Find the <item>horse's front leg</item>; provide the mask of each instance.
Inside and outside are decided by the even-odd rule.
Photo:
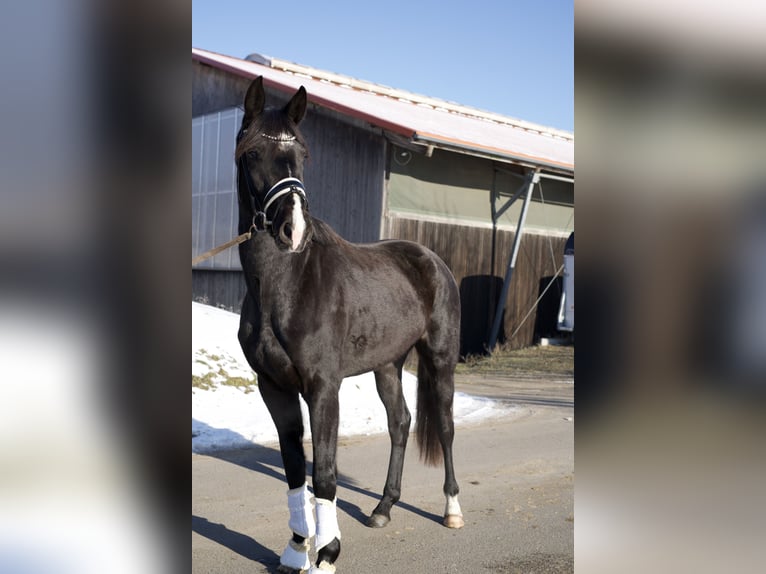
[[[297,392],[286,391],[265,377],[259,376],[259,389],[275,424],[278,433],[283,464],[288,485],[287,499],[290,518],[288,524],[293,534],[280,557],[279,571],[289,573],[307,571],[310,567],[309,555],[310,539],[316,532],[313,510],[306,481],[306,464],[302,441],[304,430],[299,400]]]
[[[337,466],[336,462],[339,415],[339,405],[338,401],[339,383],[316,382],[307,399],[309,407],[314,459],[313,464],[313,487],[315,496],[317,525],[316,532],[317,561],[315,566],[310,569],[311,574],[317,574],[335,571],[335,563],[340,553],[340,533],[337,516]]]

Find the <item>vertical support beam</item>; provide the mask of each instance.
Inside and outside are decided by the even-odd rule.
[[[381,209],[380,226],[378,239],[381,240],[391,237],[391,219],[389,209],[389,183],[390,181],[392,156],[394,152],[394,144],[384,137],[383,143],[384,147],[384,172],[382,180],[382,186],[380,199],[381,203]]]
[[[488,299],[490,303],[487,307],[486,325],[490,325],[493,319],[493,302],[496,301],[496,290],[494,278],[495,277],[496,259],[497,233],[497,218],[496,201],[498,196],[497,183],[497,177],[498,171],[496,167],[493,171],[493,182],[490,194],[490,202],[492,222],[492,233],[491,250],[490,267],[488,275],[490,277]]]
[[[534,186],[539,183],[540,176],[538,170],[533,171],[527,175],[528,183],[527,188],[519,218],[512,248],[512,251],[506,272],[496,311],[488,345],[490,354],[496,345],[509,288],[515,266],[529,204]]]

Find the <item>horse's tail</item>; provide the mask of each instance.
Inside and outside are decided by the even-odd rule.
[[[426,465],[437,466],[442,462],[443,454],[438,432],[440,403],[436,380],[432,371],[427,365],[422,354],[420,354],[418,364],[417,410],[416,419],[416,431],[417,441],[420,453],[420,458]]]

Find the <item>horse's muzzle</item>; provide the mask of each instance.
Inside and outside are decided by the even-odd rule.
[[[291,221],[285,221],[281,226],[278,232],[278,237],[280,241],[289,247],[293,247],[293,227]]]

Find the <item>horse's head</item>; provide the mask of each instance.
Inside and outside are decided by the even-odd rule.
[[[253,224],[257,230],[269,230],[280,248],[295,252],[302,251],[311,237],[312,229],[302,180],[304,161],[308,154],[308,149],[298,127],[305,114],[307,103],[306,90],[302,86],[282,109],[266,107],[262,76],[251,82],[244,103],[245,111],[241,128],[238,134],[235,156],[237,166],[240,219],[240,227],[249,227]]]

